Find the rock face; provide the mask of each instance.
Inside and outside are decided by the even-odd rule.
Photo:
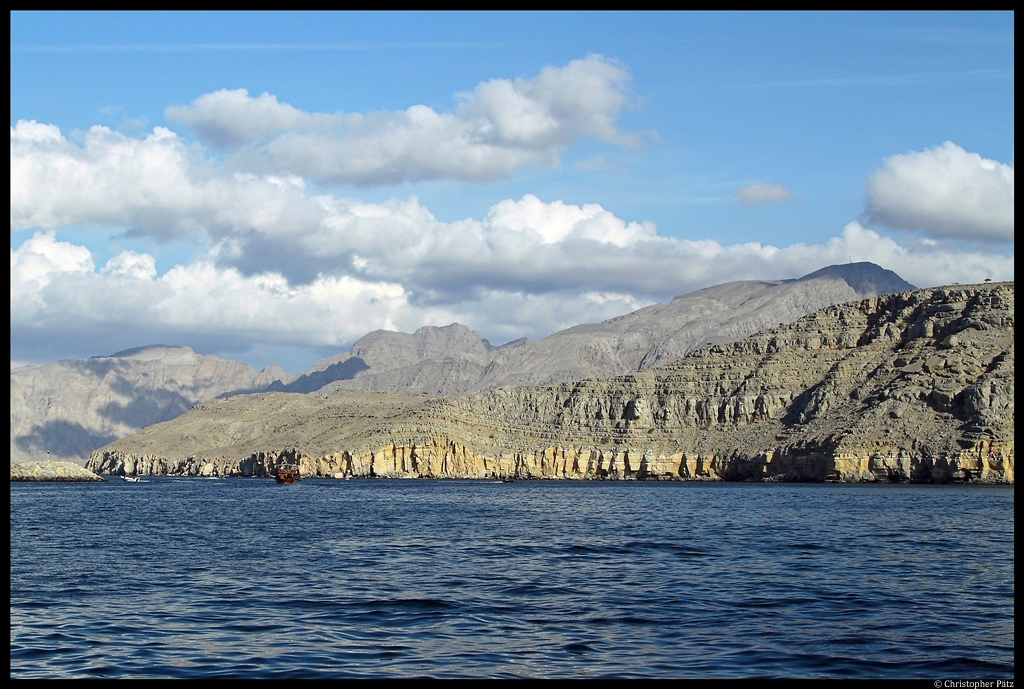
[[[365,476],[676,479],[695,480],[1014,482],[1013,282],[917,290],[838,305],[734,343],[707,346],[668,366],[607,379],[495,390],[456,398],[340,390],[328,395],[266,393],[204,403],[178,419],[152,427],[94,453],[87,466],[100,474],[268,475],[278,463],[298,462],[304,476],[333,477]]]
[[[104,482],[104,478],[72,462],[66,461],[11,461],[11,481],[44,482]]]
[[[578,325],[536,342],[522,339],[496,349],[484,337],[460,324],[422,328],[412,335],[376,330],[355,343],[350,352],[323,360],[292,384],[273,388],[285,391],[331,391],[342,388],[427,393],[449,396],[513,386],[542,385],[619,375],[668,364],[705,345],[734,341],[838,303],[915,288],[894,273],[869,262],[827,267],[797,280],[732,282],[681,296],[666,304],[658,304],[597,324]]]
[[[152,424],[176,417],[200,401],[233,391],[260,389],[277,380],[290,381],[293,377],[273,366],[258,372],[245,365],[211,356],[202,356],[185,346],[170,347],[157,345],[120,352],[107,357],[61,361],[44,366],[18,369],[11,372],[11,459],[45,459],[47,455],[82,462],[98,447]]]

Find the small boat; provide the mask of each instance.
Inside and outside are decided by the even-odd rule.
[[[293,464],[286,464],[278,467],[275,473],[275,477],[278,484],[289,484],[293,483],[300,478],[299,467]]]
[[[139,477],[135,476],[131,476],[121,475],[122,480],[126,481],[127,482],[138,482],[140,481]]]
[[[514,477],[506,477],[502,479],[502,483],[514,483],[515,480]]]

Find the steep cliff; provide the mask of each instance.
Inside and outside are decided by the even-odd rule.
[[[707,346],[669,366],[617,377],[542,387],[506,388],[454,399],[381,392],[338,391],[329,395],[261,394],[203,403],[178,419],[146,429],[94,453],[87,466],[97,473],[160,473],[194,475],[267,475],[279,462],[298,461],[305,476],[357,476],[607,478],[718,480],[958,481],[1013,482],[1013,382],[1014,284],[999,283],[917,290],[838,305],[734,343]]]

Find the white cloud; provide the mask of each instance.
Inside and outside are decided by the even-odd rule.
[[[81,146],[67,140],[57,127],[21,120],[11,130],[11,231],[91,223],[126,228],[133,234],[165,239],[195,235],[203,230],[216,238],[246,228],[258,230],[274,227],[309,226],[315,220],[306,216],[322,214],[303,194],[304,181],[296,176],[240,174],[217,176],[196,151],[192,151],[171,131],[158,126],[145,138],[136,138],[96,125],[87,132]]]
[[[801,200],[802,198],[781,185],[761,182],[741,187],[735,190],[735,194],[744,205],[752,206],[767,203]]]
[[[36,233],[17,250],[11,249],[12,283],[25,284],[31,282],[40,287],[44,286],[51,275],[63,272],[91,272],[95,269],[91,253],[87,248],[56,240],[54,233]]]
[[[193,131],[199,139],[219,150],[233,149],[287,130],[329,130],[334,124],[334,115],[310,115],[288,104],[280,103],[273,95],[265,93],[255,98],[249,97],[247,89],[220,90],[200,96],[189,106],[170,106],[165,109],[165,115],[169,121],[181,123]]]
[[[654,224],[621,219],[598,204],[577,205],[530,195],[496,202],[483,217],[443,223],[414,197],[371,203],[309,192],[302,176],[275,169],[272,173],[222,172],[170,130],[158,127],[142,138],[94,126],[79,144],[67,140],[56,126],[20,120],[11,130],[11,231],[44,227],[11,252],[12,356],[30,361],[40,343],[96,342],[94,354],[155,342],[194,343],[197,338],[235,345],[341,347],[376,327],[410,332],[425,324],[466,323],[497,343],[526,335],[538,339],[570,325],[601,320],[696,289],[733,280],[794,278],[830,264],[867,260],[889,268],[919,286],[1013,279],[1013,257],[1004,253],[955,250],[939,238],[902,245],[855,222],[824,243],[780,246],[675,239],[659,235]],[[488,82],[466,97],[457,115],[440,115],[426,108],[407,115],[428,120],[451,120],[462,133],[468,122],[489,123],[492,139],[523,155],[545,155],[584,132],[617,141],[610,113],[622,104],[606,88],[617,67],[597,57],[526,80]],[[949,145],[933,151],[891,158],[869,183],[883,188],[872,196],[874,211],[903,183],[902,210],[925,216],[922,206],[941,179],[953,187],[977,224],[970,237],[999,226],[984,214],[1008,215],[1012,239],[1012,169]],[[156,239],[180,237],[209,241],[206,255],[160,273],[153,255],[125,250],[98,268],[89,249],[56,239],[60,226],[104,224]],[[320,127],[310,116],[267,99],[260,104],[264,114],[227,134],[281,141],[280,127]],[[766,202],[792,193],[763,184],[759,196],[748,186],[749,198]],[[963,189],[978,187],[981,203],[965,204]],[[248,113],[244,98],[230,105]],[[395,117],[388,126],[404,127]]]
[[[492,207],[483,223],[486,228],[507,228],[518,233],[536,233],[543,244],[551,244],[571,238],[587,239],[623,247],[633,244],[643,239],[650,239],[656,236],[654,226],[649,223],[624,222],[597,204],[572,205],[557,201],[545,203],[532,194],[528,194],[518,201],[504,200]]]
[[[146,254],[141,254],[130,250],[126,250],[109,259],[101,271],[103,275],[118,276],[139,280],[146,280],[154,278],[157,273],[154,256]]]
[[[457,289],[445,283],[445,272],[458,267],[433,254],[420,258],[421,266],[390,265],[378,256],[379,275],[368,278],[351,275],[320,275],[310,282],[298,285],[274,270],[246,275],[235,268],[206,258],[156,274],[152,256],[124,251],[97,271],[89,251],[38,232],[11,253],[12,356],[25,360],[34,354],[23,342],[78,340],[93,332],[98,353],[155,342],[190,343],[205,339],[238,349],[247,342],[260,346],[342,347],[376,328],[410,332],[425,324],[465,323],[497,343],[525,336],[537,339],[580,322],[596,322],[706,286],[734,280],[798,277],[824,265],[866,260],[897,271],[902,277],[920,286],[1013,279],[1013,257],[981,252],[965,253],[934,245],[909,249],[857,223],[849,223],[839,235],[819,244],[778,247],[753,243],[725,245],[709,240],[697,242],[646,236],[625,247],[591,241],[589,254],[564,249],[575,241],[545,243],[538,236],[526,237],[523,252],[506,255],[505,271],[500,280],[488,280],[488,271],[499,268],[500,257],[484,258],[479,271],[463,271],[461,278],[470,280]],[[485,222],[472,222],[461,231],[481,233],[485,245],[498,245],[486,236]]]
[[[11,309],[12,327],[15,322],[31,318],[31,314],[47,306],[42,291],[51,281],[55,275],[71,273],[88,276],[94,269],[92,254],[87,248],[57,241],[52,234],[37,233],[16,249],[11,249]]]
[[[853,221],[845,226],[840,237],[831,239],[822,246],[829,247],[828,254],[832,263],[842,263],[844,250],[853,257],[853,261],[870,261],[892,270],[911,283],[921,287],[944,285],[957,283],[968,284],[980,283],[987,279],[1000,281],[1014,279],[1014,256],[997,252],[965,251],[957,247],[939,243],[922,243],[912,246],[902,246],[893,240]]]
[[[825,264],[846,262],[850,255],[894,267],[909,281],[924,285],[942,275],[959,282],[1013,274],[998,255],[980,254],[973,264],[966,255],[960,265],[911,275],[918,255],[946,266],[943,245],[904,248],[857,225],[823,245],[778,247],[756,243],[724,245],[712,240],[676,240],[660,236],[652,223],[622,220],[598,204],[576,205],[529,195],[496,203],[483,218],[441,223],[415,198],[372,203],[308,193],[300,176],[241,173],[217,176],[172,133],[160,128],[141,140],[95,126],[80,146],[67,141],[56,127],[20,121],[12,130],[12,229],[103,223],[129,228],[133,234],[155,237],[186,236],[211,239],[204,280],[235,270],[223,289],[251,289],[268,294],[286,288],[252,280],[275,273],[288,290],[325,289],[330,280],[353,280],[358,292],[379,284],[402,289],[401,303],[423,315],[428,307],[454,314],[484,294],[560,295],[606,292],[641,300],[667,299],[690,290],[734,279],[797,277]],[[39,234],[20,248],[17,267],[12,256],[12,288],[46,273],[51,261],[69,260],[78,272],[95,273],[87,252]],[[103,282],[141,280],[175,293],[175,281],[200,269],[194,266],[180,275],[176,270],[158,278],[152,257],[130,252],[114,257],[91,279]],[[396,322],[394,313],[381,314],[376,306],[367,323]],[[159,298],[138,290],[135,299]],[[997,267],[983,272],[984,260]]]
[[[1013,242],[1014,218],[1014,170],[1011,166],[970,153],[948,140],[943,145],[918,152],[893,156],[885,160],[882,167],[871,174],[867,183],[867,213],[869,218],[894,229],[920,231],[931,237]]]
[[[41,328],[71,333],[80,328],[125,328],[148,331],[158,340],[168,333],[181,340],[199,334],[311,345],[338,345],[364,335],[367,328],[394,328],[408,307],[404,289],[398,284],[364,282],[347,276],[321,278],[308,285],[291,286],[280,274],[268,273],[245,276],[232,267],[219,267],[206,260],[175,266],[158,276],[153,256],[127,251],[116,256],[97,272],[89,250],[37,233],[11,253],[11,288],[12,328]]]
[[[122,226],[147,225],[149,234],[166,234],[180,231],[175,225],[186,221],[196,205],[196,188],[190,177],[189,155],[181,141],[169,130],[158,126],[144,139],[133,138],[96,125],[87,132],[81,147],[64,138],[57,127],[21,120],[11,130],[11,229],[16,230],[34,227],[52,228],[81,222],[84,217],[91,222]]]
[[[56,125],[40,124],[34,120],[28,121],[24,120],[20,120],[15,127],[11,127],[11,132],[12,146],[16,140],[21,141],[29,141],[39,143],[49,142],[56,143],[63,141],[63,137],[60,132],[60,129]]]
[[[582,138],[591,137],[622,146],[636,145],[634,137],[616,130],[615,119],[627,102],[631,79],[626,69],[603,56],[593,54],[559,68],[547,66],[533,79],[495,79],[480,83],[472,92],[456,95],[459,105],[453,113],[443,113],[421,104],[397,112],[351,113],[308,113],[278,100],[268,92],[252,98],[245,89],[222,90],[200,96],[189,106],[171,106],[164,111],[168,119],[189,127],[197,137],[218,149],[235,151],[229,163],[237,169],[263,173],[286,171],[318,182],[374,185],[442,178],[481,181],[508,177],[514,171],[529,164],[556,165],[563,150]]]

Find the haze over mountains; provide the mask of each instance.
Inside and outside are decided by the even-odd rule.
[[[40,367],[24,367],[11,371],[11,459],[22,460],[45,458],[83,460],[91,450],[152,424],[177,417],[199,402],[230,391],[265,387],[276,380],[290,381],[294,377],[273,366],[257,371],[244,364],[211,356],[198,355],[190,347],[154,345],[87,359],[60,361]]]
[[[298,378],[272,366],[259,372],[244,364],[194,353],[189,347],[154,345],[89,359],[62,361],[39,367],[28,367],[11,371],[11,459],[66,458],[82,463],[96,449],[154,423],[173,419],[203,400],[249,392],[270,391],[327,393],[341,388],[426,393],[449,396],[512,386],[553,384],[591,378],[603,378],[666,365],[705,345],[733,342],[770,327],[787,323],[831,305],[915,288],[894,273],[868,262],[829,266],[796,280],[731,282],[691,293],[597,324],[578,325],[536,342],[524,338],[496,348],[479,334],[458,323],[442,327],[426,326],[411,334],[375,330],[357,341],[350,351],[322,360]]]

